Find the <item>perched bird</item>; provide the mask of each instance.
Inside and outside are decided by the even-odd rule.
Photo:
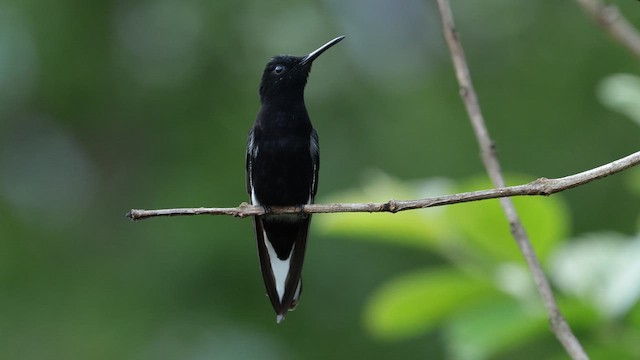
[[[298,302],[302,288],[301,275],[311,214],[294,214],[278,215],[270,214],[270,206],[301,206],[312,203],[316,194],[319,165],[319,151],[318,136],[312,125],[304,103],[304,90],[313,60],[345,37],[341,35],[306,56],[279,55],[271,59],[265,67],[259,89],[261,105],[254,125],[249,133],[246,154],[246,185],[253,205],[263,206],[267,214],[254,217],[254,226],[261,269],[268,296],[277,315],[276,320],[280,324],[289,310],[293,310]]]

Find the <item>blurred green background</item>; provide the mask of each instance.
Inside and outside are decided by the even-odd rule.
[[[392,215],[316,215],[312,228],[304,272],[305,288],[299,308],[279,327],[264,292],[250,220],[207,216],[153,219],[133,224],[123,216],[129,209],[204,206],[234,206],[247,199],[244,181],[245,138],[259,108],[257,88],[264,64],[276,53],[306,54],[339,34],[348,37],[316,61],[306,92],[306,103],[320,137],[322,157],[318,202],[401,199],[488,187],[476,144],[459,96],[434,1],[407,0],[243,1],[164,0],[122,1],[4,1],[0,1],[0,359],[389,359],[564,358],[562,350],[546,327],[545,315],[494,201]],[[570,1],[492,1],[454,1],[453,10],[487,122],[506,171],[513,174],[511,184],[543,177],[558,177],[585,170],[637,151],[640,143],[640,86],[638,61],[611,40]],[[640,171],[632,170],[549,198],[521,199],[518,205],[571,324],[593,358],[640,358],[639,268]],[[618,2],[633,23],[640,24],[638,2]]]

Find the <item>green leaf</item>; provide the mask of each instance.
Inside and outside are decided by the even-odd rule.
[[[612,343],[604,344],[591,344],[589,343],[585,344],[587,351],[591,359],[605,359],[628,360],[637,360],[640,355],[640,351],[638,351],[637,340],[637,336],[634,342],[626,343],[622,341],[613,341]],[[558,359],[566,359],[566,354],[563,356],[558,356]]]
[[[622,234],[610,233],[597,233],[587,235],[568,243],[553,256],[551,270],[551,274],[555,282],[565,293],[578,297],[598,310],[600,314],[610,319],[615,319],[629,312],[637,303],[640,297],[640,236],[630,238]]]
[[[640,168],[635,168],[631,169],[626,172],[625,181],[627,185],[628,185],[630,189],[635,195],[640,196]]]
[[[523,258],[510,232],[509,224],[503,213],[498,199],[461,204],[447,208],[447,216],[450,222],[460,230],[464,238],[470,240],[469,245],[476,248],[471,252],[478,257],[496,263],[500,261],[516,261],[522,264]],[[512,198],[519,215],[540,260],[544,263],[553,249],[567,236],[570,222],[569,217],[569,212],[564,202],[559,196],[547,197],[532,197],[516,197]],[[492,188],[491,183],[484,177],[478,177],[462,183],[456,190],[460,192]],[[521,184],[530,181],[517,176],[511,183]]]
[[[491,358],[500,353],[514,348],[537,337],[548,333],[548,324],[544,310],[541,306],[525,306],[506,296],[495,296],[490,299],[486,299],[460,311],[450,323],[446,332],[447,347],[454,360],[477,360]]]
[[[600,83],[598,90],[598,95],[600,100],[603,104],[611,109],[627,116],[640,126],[640,77],[629,74],[615,74],[607,77]]]
[[[416,336],[429,330],[436,326],[448,316],[466,304],[472,303],[485,296],[496,292],[491,283],[480,278],[475,278],[451,269],[421,271],[404,275],[385,284],[374,293],[365,308],[365,327],[376,337],[388,340],[397,340]]]
[[[429,209],[421,211],[408,211],[395,214],[383,213],[342,213],[337,216],[327,215],[317,218],[316,227],[328,235],[349,237],[427,248],[432,247],[443,239],[442,232],[448,228],[443,209]],[[334,194],[329,198],[325,198],[322,202],[385,202],[391,199],[416,199],[450,192],[449,181],[441,179],[435,179],[417,183],[403,182],[393,178],[381,172],[376,172],[368,176],[369,181],[361,188]]]

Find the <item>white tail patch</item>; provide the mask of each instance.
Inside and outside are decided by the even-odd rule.
[[[268,239],[265,231],[263,230],[264,241],[268,251],[270,263],[275,282],[276,288],[280,301],[282,301],[284,295],[285,289],[285,285],[288,274],[289,273],[291,256],[292,255],[294,246],[286,260],[281,260],[279,259],[275,250]]]

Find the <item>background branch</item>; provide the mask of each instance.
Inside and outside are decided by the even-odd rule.
[[[609,35],[626,48],[637,58],[640,59],[640,34],[636,28],[623,16],[615,5],[611,4],[606,4],[599,0],[576,0],[577,2],[589,16],[597,22]]]
[[[496,148],[489,135],[470,76],[463,49],[456,32],[452,14],[448,0],[438,0],[438,6],[441,14],[444,36],[450,51],[460,88],[460,92],[481,150],[481,155],[486,169],[494,185],[499,188],[504,187],[505,183],[498,158]],[[510,198],[504,197],[499,200],[504,213],[510,225],[511,232],[525,258],[548,314],[552,330],[558,339],[572,359],[588,359],[588,358],[577,338],[575,337],[560,311],[551,288],[520,219]]]

